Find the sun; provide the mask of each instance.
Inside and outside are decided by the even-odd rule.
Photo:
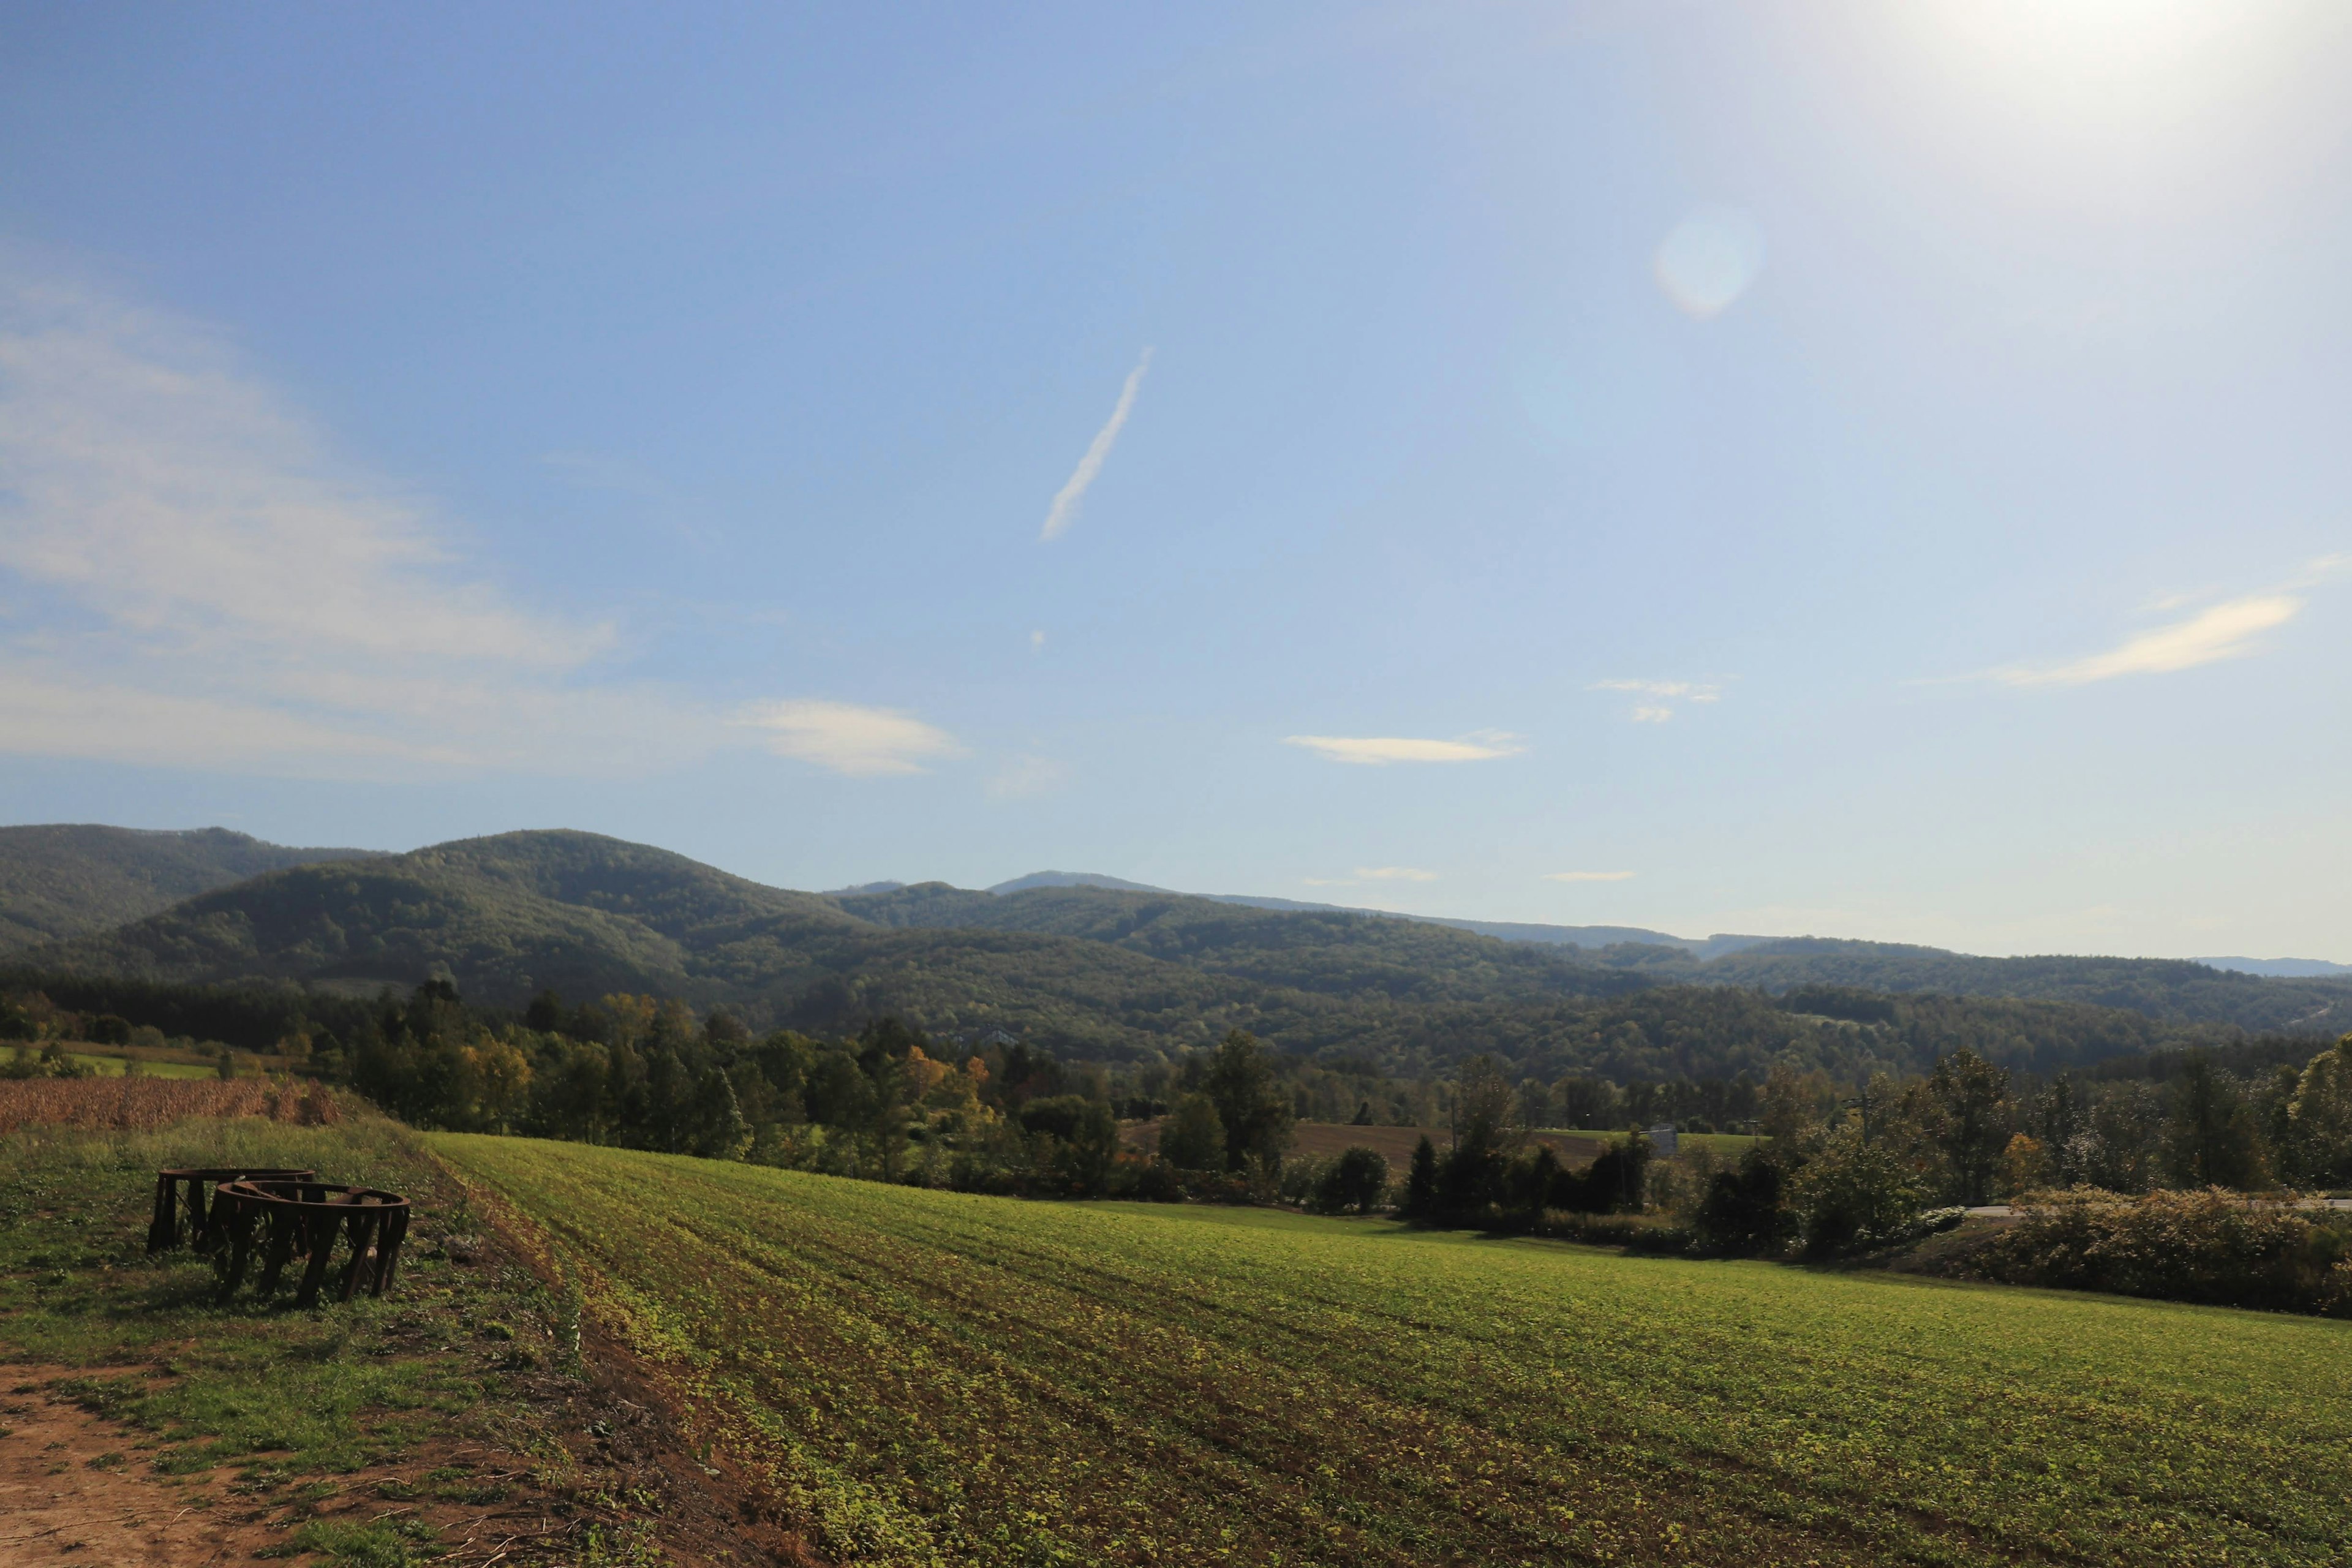
[[[2252,53],[2276,36],[2276,23],[2299,6],[2243,0],[1926,0],[1909,9],[1915,25],[1945,64],[2001,97],[2028,100],[2084,117],[2127,116],[2186,106],[2225,83]]]

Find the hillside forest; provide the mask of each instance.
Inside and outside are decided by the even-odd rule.
[[[1404,1078],[1279,1053],[1238,1029],[1213,1047],[1150,1064],[1076,1063],[1006,1036],[976,1044],[934,1037],[889,1016],[835,1037],[779,1028],[756,1035],[723,1008],[698,1016],[680,1002],[620,993],[573,1006],[544,992],[519,1017],[468,1006],[446,981],[295,1019],[260,1064],[349,1084],[415,1126],[452,1131],[512,1132],[960,1190],[1039,1196],[1194,1197],[1368,1210],[1391,1205],[1428,1221],[1539,1229],[1547,1212],[1670,1214],[1722,1248],[1848,1250],[1893,1238],[1933,1206],[1979,1205],[2044,1189],[2326,1187],[2352,1184],[2352,1035],[2321,1050],[2294,1038],[2125,1058],[2050,1075],[2009,1069],[1963,1045],[1914,1075],[1877,1071],[1856,1082],[1780,1062],[1757,1079],[1614,1079],[1595,1075],[1517,1076],[1483,1053],[1440,1078]],[[155,1024],[70,1012],[42,994],[16,992],[0,1003],[0,1035],[25,1041],[8,1072],[72,1072],[68,1038],[132,1047],[171,1043]],[[1706,1156],[1652,1166],[1647,1137],[1627,1137],[1579,1171],[1528,1134],[1539,1127],[1611,1131],[1655,1126],[1761,1133],[1742,1161],[1718,1168]],[[1289,1157],[1296,1121],[1431,1128],[1410,1170],[1394,1171],[1367,1149],[1323,1159]],[[193,1017],[234,1000],[195,990],[151,986],[142,999]],[[1149,1152],[1124,1145],[1120,1124],[1150,1120],[1159,1131]]]

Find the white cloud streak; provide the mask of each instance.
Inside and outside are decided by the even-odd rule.
[[[2254,595],[2219,604],[2185,619],[2133,636],[2105,652],[2055,665],[2007,667],[1991,672],[1993,679],[2015,687],[2076,686],[2131,675],[2171,673],[2257,652],[2254,638],[2292,620],[2304,606],[2304,601],[2289,594]]]
[[[1625,692],[1662,699],[1675,699],[1696,703],[1712,702],[1720,700],[1719,685],[1678,680],[1640,679],[1621,679],[1601,680],[1592,683],[1591,689]]]
[[[1616,679],[1593,682],[1588,689],[1626,693],[1652,700],[1633,706],[1629,713],[1633,721],[1639,723],[1666,723],[1674,718],[1675,710],[1667,704],[1674,700],[1700,705],[1718,701],[1722,689],[1716,684],[1671,679]]]
[[[1025,754],[1007,761],[989,780],[986,791],[992,799],[1010,800],[1032,798],[1057,791],[1067,783],[1069,769],[1056,759]]]
[[[1375,868],[1360,867],[1355,868],[1354,875],[1357,879],[1368,881],[1398,881],[1428,882],[1439,879],[1437,873],[1418,868],[1391,866]]]
[[[1545,879],[1567,883],[1618,882],[1633,879],[1637,873],[1628,870],[1607,871],[1589,870],[1573,870],[1545,874]]]
[[[820,700],[796,700],[756,704],[738,716],[734,722],[761,731],[765,745],[777,754],[808,762],[852,777],[921,773],[923,762],[961,755],[962,748],[946,732],[901,711]]]
[[[1070,477],[1055,497],[1038,536],[1040,543],[1058,538],[1075,520],[1081,501],[1101,470],[1133,409],[1141,382],[1151,361],[1153,350],[1147,346],[1124,384],[1110,417],[1097,432]]]
[[[67,282],[27,275],[0,259],[0,589],[14,588],[14,614],[0,625],[0,752],[248,773],[373,779],[487,769],[562,774],[636,773],[683,764],[751,738],[688,694],[600,668],[618,642],[612,626],[524,606],[462,558],[423,501],[340,457],[323,434],[207,331]],[[937,753],[937,745],[820,743],[781,734],[828,766]]]
[[[1285,737],[1284,743],[1311,750],[1327,760],[1343,763],[1377,766],[1402,763],[1464,763],[1496,759],[1517,754],[1525,750],[1520,737],[1507,731],[1486,731],[1453,741],[1399,737],[1345,737],[1298,735]]]

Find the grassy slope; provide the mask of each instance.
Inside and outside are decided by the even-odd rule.
[[[836,1554],[869,1563],[2341,1563],[2352,1550],[2352,1493],[2339,1460],[2352,1431],[2351,1328],[2336,1322],[1747,1265],[1639,1259],[1546,1244],[1418,1235],[1391,1225],[1201,1209],[1032,1205],[567,1145],[450,1135],[431,1141],[454,1167],[528,1212],[598,1310],[670,1367]]]
[[[149,1133],[35,1127],[0,1135],[0,1385],[26,1394],[27,1370],[95,1413],[124,1425],[131,1464],[174,1490],[174,1503],[259,1530],[275,1557],[322,1554],[357,1568],[417,1568],[459,1537],[477,1540],[464,1561],[479,1563],[508,1536],[505,1565],[765,1563],[733,1508],[715,1518],[698,1471],[642,1405],[614,1403],[611,1361],[592,1339],[583,1362],[576,1306],[549,1292],[484,1232],[462,1191],[400,1125],[371,1117],[311,1128],[253,1118],[191,1121]],[[329,1178],[381,1185],[410,1194],[418,1214],[393,1293],[303,1311],[244,1292],[226,1307],[215,1303],[212,1263],[184,1249],[151,1258],[143,1249],[154,1171],[165,1165],[240,1163],[315,1167]],[[590,1415],[632,1430],[605,1440],[582,1428]]]
[[[146,917],[179,900],[288,866],[362,858],[369,852],[351,849],[284,847],[221,828],[157,833],[94,825],[43,825],[0,827],[0,952],[99,930]]]

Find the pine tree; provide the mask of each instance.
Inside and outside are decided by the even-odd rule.
[[[1424,1133],[1415,1146],[1410,1165],[1404,1207],[1406,1217],[1426,1220],[1433,1215],[1437,1202],[1438,1158],[1432,1140]]]

